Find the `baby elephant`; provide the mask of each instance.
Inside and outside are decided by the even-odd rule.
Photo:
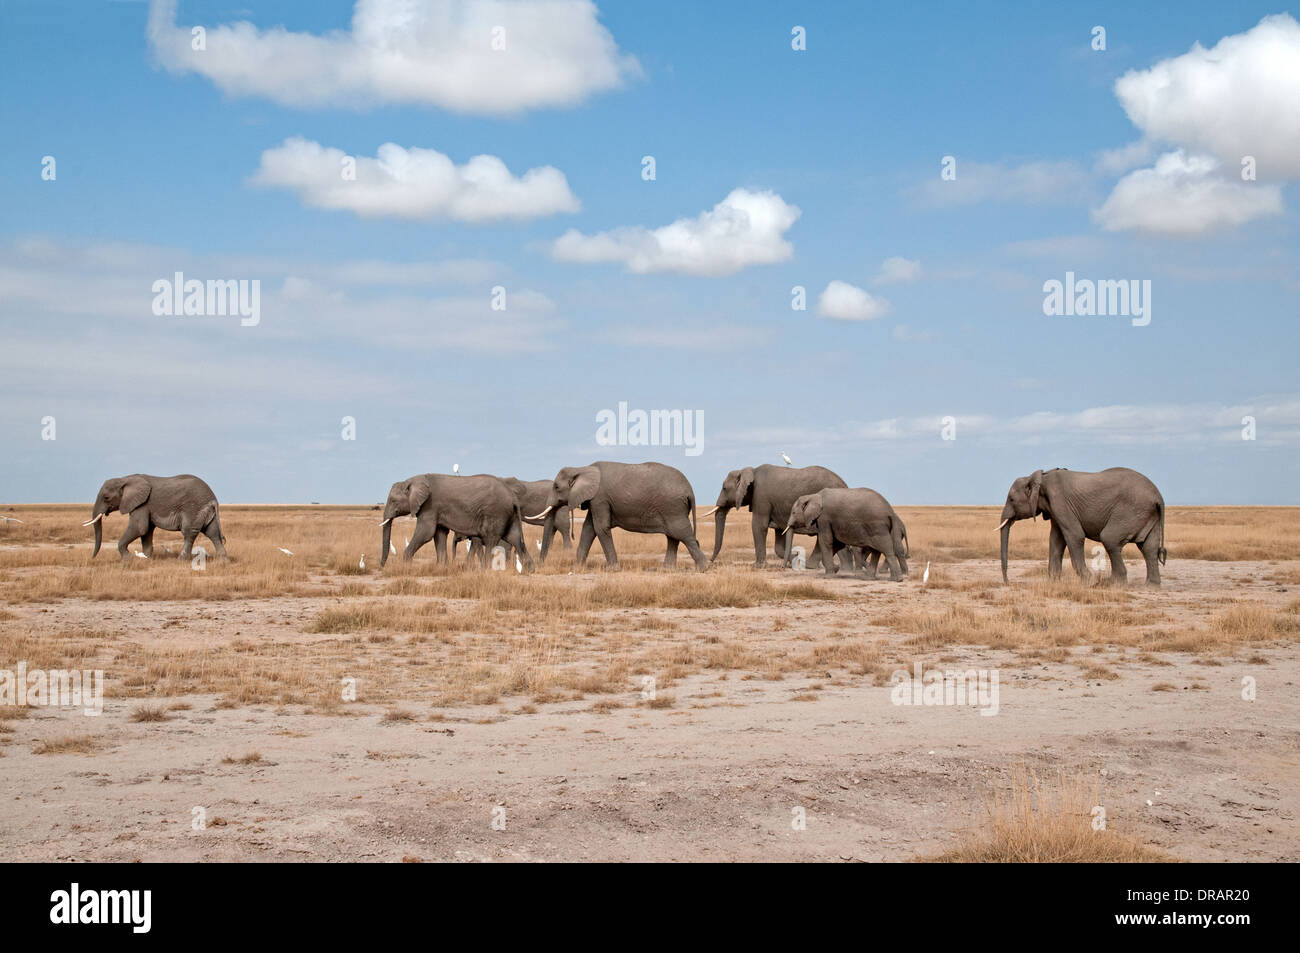
[[[800,497],[794,503],[786,530],[816,533],[821,552],[838,554],[847,547],[861,547],[867,557],[863,568],[868,578],[875,579],[880,558],[883,553],[890,570],[890,581],[900,581],[908,572],[907,562],[910,552],[905,526],[888,502],[877,492],[868,488],[836,489],[832,488]],[[826,575],[833,574],[837,569],[828,558],[824,563]],[[849,558],[846,552],[840,560]]]

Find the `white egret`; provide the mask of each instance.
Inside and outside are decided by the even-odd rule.
[[[783,460],[787,466],[792,466],[792,461],[788,455],[782,451],[781,456]]]
[[[928,581],[930,573],[930,563],[928,560],[925,569],[923,573],[923,578],[922,580],[924,586]]]
[[[362,554],[359,563],[359,567],[362,571],[366,569],[364,558],[364,554]]]
[[[453,474],[459,475],[459,467],[458,463],[453,464]]]
[[[287,549],[279,546],[279,551],[288,556],[292,556],[295,554]]]
[[[397,551],[394,544],[390,540],[390,555],[396,555]]]
[[[22,524],[24,522],[22,520],[10,517],[4,516],[0,516],[0,520],[3,520],[7,522],[13,522]]]

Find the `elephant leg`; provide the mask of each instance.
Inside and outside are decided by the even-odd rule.
[[[683,515],[679,520],[675,520],[668,526],[666,531],[669,539],[669,546],[675,566],[678,544],[684,544],[695,563],[696,569],[702,571],[708,568],[710,562],[703,552],[691,527],[689,516]],[[665,566],[669,565],[666,560]]]
[[[217,555],[222,558],[229,558],[224,543],[224,536],[221,529],[218,516],[214,516],[203,530],[203,533],[213,545]]]
[[[558,530],[554,510],[545,517],[542,527],[541,546],[539,553],[539,562],[544,565],[555,534]]]
[[[1106,550],[1110,563],[1110,574],[1108,582],[1113,585],[1123,585],[1127,583],[1127,571],[1123,557],[1123,541],[1104,534],[1101,541]]]
[[[835,541],[829,526],[824,525],[819,528],[818,535],[818,544],[821,550],[824,572],[826,576],[834,575],[839,569],[834,559],[835,549]]]
[[[595,528],[594,532],[599,541],[606,560],[606,570],[617,570],[621,568],[615,547],[611,529],[608,525],[603,528]]]
[[[566,509],[566,519],[562,521],[556,521],[556,527],[561,537],[563,547],[566,551],[572,547],[571,518],[571,513]]]
[[[768,524],[768,518],[766,514],[761,515],[755,510],[752,518],[751,527],[755,553],[754,569],[761,569],[765,568]]]
[[[187,560],[192,558],[193,545],[201,529],[186,518],[182,518],[180,527],[183,539],[183,543],[181,551],[178,558],[181,560]]]
[[[141,536],[141,549],[146,557],[153,558],[153,541],[154,527],[151,523],[146,530]]]
[[[1086,541],[1081,529],[1077,530],[1073,528],[1061,528],[1071,560],[1072,565],[1080,579],[1087,580],[1090,576],[1086,561],[1085,546]]]
[[[813,570],[822,566],[823,562],[822,553],[818,541],[814,538],[813,544],[805,559],[805,569],[809,570]]]
[[[481,568],[489,568],[495,550],[502,542],[501,537],[491,534],[486,534],[482,539],[479,562]]]
[[[515,550],[525,570],[530,573],[534,571],[534,563],[527,547],[527,542],[522,530],[522,524],[517,521],[512,521],[507,530],[504,538]]]
[[[877,579],[879,561],[882,553],[874,549],[864,548],[864,552],[869,554],[863,561],[862,571],[868,579],[873,580]]]
[[[436,524],[429,520],[423,519],[417,519],[416,525],[412,531],[412,535],[403,553],[404,560],[411,560],[417,551],[435,537]]]
[[[680,544],[679,540],[669,535],[667,541],[665,556],[663,564],[663,569],[669,569],[676,568],[678,551]]]
[[[1060,577],[1062,569],[1062,563],[1065,546],[1065,538],[1057,524],[1054,520],[1051,525],[1049,544],[1049,553],[1048,574],[1050,579],[1056,579]]]
[[[583,524],[575,558],[575,569],[581,569],[585,565],[590,549],[595,539],[595,529],[594,522],[590,519],[585,519]]]
[[[1151,532],[1140,547],[1146,564],[1147,575],[1146,580],[1147,584],[1153,586],[1160,586],[1161,582],[1159,562],[1159,556],[1160,541],[1155,532]]]
[[[886,537],[879,542],[880,551],[890,569],[890,581],[897,582],[901,581],[905,575],[898,555],[893,546],[892,539]]]

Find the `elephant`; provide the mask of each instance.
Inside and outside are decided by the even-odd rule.
[[[764,569],[768,528],[776,530],[776,553],[788,568],[793,548],[793,533],[786,531],[792,505],[797,498],[828,488],[846,488],[845,481],[829,469],[818,466],[794,468],[764,464],[730,471],[724,480],[714,509],[704,514],[705,518],[715,513],[715,547],[711,559],[716,560],[722,548],[727,516],[732,508],[749,507],[752,515],[752,527],[755,555],[754,568]],[[815,542],[807,563],[810,568],[822,563],[822,554]]]
[[[178,558],[191,559],[193,543],[200,531],[212,542],[218,556],[226,558],[225,539],[220,526],[218,501],[208,484],[198,477],[190,474],[162,477],[143,474],[107,479],[100,489],[92,510],[92,519],[82,526],[95,525],[93,559],[101,549],[103,518],[116,509],[128,517],[127,527],[118,542],[118,551],[123,560],[129,556],[128,545],[139,538],[144,555],[153,558],[153,535],[155,528],[182,532],[184,543]]]
[[[403,554],[404,560],[410,560],[418,550],[432,539],[436,540],[437,562],[447,561],[446,540],[448,531],[481,540],[480,563],[486,567],[488,555],[497,544],[503,541],[514,547],[526,569],[531,572],[534,565],[523,538],[521,513],[513,495],[502,480],[490,475],[462,476],[442,474],[423,474],[392,484],[383,512],[380,567],[386,563],[390,548],[392,519],[410,514],[416,518],[416,525]]]
[[[585,563],[593,541],[599,537],[608,569],[617,570],[619,565],[611,530],[616,527],[635,533],[663,534],[668,538],[663,568],[675,568],[679,544],[685,544],[698,570],[703,571],[709,564],[697,541],[695,530],[695,497],[690,483],[678,469],[656,462],[632,464],[599,460],[587,467],[565,467],[558,472],[549,490],[546,509],[530,519],[542,519],[566,506],[587,511],[575,557],[575,568],[581,568]]]
[[[869,579],[876,578],[879,559],[883,555],[890,570],[890,581],[900,581],[907,574],[910,549],[905,524],[882,495],[870,488],[828,488],[817,493],[801,496],[794,502],[786,528],[787,532],[802,529],[817,533],[819,545],[824,555],[837,553],[846,546],[860,546],[869,556],[862,568]],[[837,570],[824,558],[824,570],[828,576]]]
[[[1081,579],[1089,577],[1084,552],[1085,539],[1099,542],[1105,547],[1111,563],[1110,581],[1119,585],[1128,579],[1121,548],[1130,541],[1138,545],[1145,559],[1148,585],[1160,586],[1160,566],[1166,562],[1167,552],[1164,546],[1165,506],[1161,494],[1152,481],[1135,470],[1119,467],[1097,472],[1071,471],[1060,467],[1016,479],[1009,489],[998,529],[1001,534],[1001,565],[1003,582],[1008,582],[1007,567],[1009,535],[1012,522],[1042,515],[1051,522],[1048,568],[1050,578],[1060,577],[1064,551],[1068,547],[1072,564]]]
[[[500,478],[513,495],[521,511],[521,517],[526,524],[543,526],[543,531],[538,562],[545,563],[554,535],[558,532],[565,550],[572,548],[570,527],[571,511],[567,506],[547,514],[544,519],[535,519],[522,515],[545,507],[551,484],[550,480],[522,481],[513,477]],[[470,537],[469,553],[474,555],[477,546],[482,545],[482,540],[476,537]],[[453,539],[453,553],[464,537],[456,533]]]

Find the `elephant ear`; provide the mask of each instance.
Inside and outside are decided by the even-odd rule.
[[[1030,515],[1031,519],[1037,517],[1039,501],[1042,484],[1043,471],[1041,469],[1034,472],[1030,478]]]
[[[819,518],[822,512],[822,500],[820,495],[813,495],[803,499],[803,515],[804,525],[811,527],[814,522]]]
[[[129,514],[147,501],[151,492],[151,486],[148,481],[138,477],[131,477],[126,479],[123,485],[122,494],[118,510],[123,514]]]
[[[419,479],[410,481],[408,495],[409,513],[413,516],[417,514],[420,509],[429,499],[431,495],[431,488],[426,480]]]
[[[744,507],[752,504],[752,487],[754,479],[754,471],[752,467],[746,467],[739,471],[734,506],[739,507]]]
[[[595,467],[584,467],[575,471],[570,481],[570,487],[568,497],[568,506],[575,508],[580,507],[588,503],[594,496],[598,490],[601,480],[601,471]]]

